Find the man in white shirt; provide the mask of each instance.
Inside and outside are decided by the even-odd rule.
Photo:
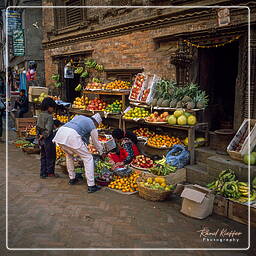
[[[85,172],[86,177],[88,186],[88,193],[93,193],[100,189],[100,187],[95,185],[94,174],[94,163],[92,154],[88,151],[87,145],[89,142],[89,137],[91,137],[92,142],[101,156],[104,157],[107,155],[103,153],[103,148],[101,144],[98,139],[98,134],[97,127],[102,121],[100,114],[97,113],[90,118],[85,116],[80,115],[76,116],[70,121],[63,126],[59,128],[53,140],[56,143],[62,148],[66,155],[66,162],[70,180],[69,179],[69,184],[72,185],[76,184],[78,181],[75,176],[74,167],[73,155],[76,154],[81,158],[84,164]]]

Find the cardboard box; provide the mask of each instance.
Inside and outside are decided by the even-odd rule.
[[[186,185],[184,189],[181,194],[182,199],[183,197],[181,212],[182,213],[188,216],[200,219],[203,219],[207,217],[212,214],[213,208],[214,199],[215,197],[211,190],[205,188],[198,185]]]
[[[103,147],[105,152],[108,152],[115,148],[116,148],[116,144],[114,138],[110,135],[105,135],[106,138],[108,138],[108,141],[104,142],[101,142],[101,143]]]

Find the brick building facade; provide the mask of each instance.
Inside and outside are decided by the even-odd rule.
[[[247,116],[248,96],[247,84],[248,80],[247,64],[248,50],[248,14],[250,10],[251,32],[251,115],[256,119],[255,61],[256,57],[255,53],[256,49],[255,33],[256,15],[255,5],[249,1],[192,1],[179,0],[165,1],[110,1],[104,1],[104,5],[121,5],[130,6],[139,5],[146,8],[87,8],[83,9],[47,8],[43,9],[43,25],[44,29],[43,42],[45,62],[45,70],[46,86],[52,86],[51,75],[59,72],[63,69],[65,61],[74,56],[89,57],[104,65],[106,71],[105,76],[114,73],[117,77],[121,74],[126,75],[132,74],[142,70],[152,72],[164,78],[179,80],[180,84],[191,81],[199,83],[201,87],[207,91],[209,95],[214,94],[215,99],[209,107],[209,118],[214,118],[213,111],[218,111],[226,104],[228,109],[231,104],[230,111],[234,128],[238,127],[242,121]],[[191,4],[196,5],[238,5],[245,8],[229,8],[230,23],[222,27],[218,22],[218,16],[219,8],[150,8],[146,6],[171,5],[175,7]],[[64,1],[60,0],[44,0],[43,5],[48,7],[69,5],[103,5],[102,1],[92,0],[85,1],[75,0]],[[205,45],[220,44],[235,40],[233,42],[222,47],[205,49],[195,47],[189,43],[196,45]],[[63,91],[67,91],[68,84],[64,80]],[[218,103],[218,97],[222,99],[222,103]],[[228,88],[223,91],[225,82]]]

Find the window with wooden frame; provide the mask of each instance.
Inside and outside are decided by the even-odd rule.
[[[86,9],[84,8],[77,8],[77,6],[82,6],[86,5],[86,0],[56,0],[55,2],[55,6],[67,6],[67,8],[54,8],[55,28],[58,30],[66,29],[67,28],[76,27],[78,26],[86,20]],[[74,8],[71,7],[74,6]]]

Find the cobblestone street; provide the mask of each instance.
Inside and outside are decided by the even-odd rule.
[[[180,201],[176,198],[166,202],[156,203],[143,200],[136,195],[128,196],[105,190],[92,194],[87,194],[85,184],[71,186],[67,184],[68,177],[58,170],[61,177],[57,179],[40,180],[38,171],[39,165],[39,156],[25,154],[9,143],[9,167],[8,172],[9,176],[8,189],[8,247],[13,248],[108,248],[112,247],[131,248],[183,248],[204,248],[225,247],[229,248],[240,247],[247,247],[247,227],[216,215],[210,217],[204,220],[198,220],[187,217],[180,213]],[[238,243],[203,242],[198,231],[207,226],[212,231],[219,229],[235,230],[244,233]],[[3,242],[1,255],[94,255],[95,252],[69,251],[39,251],[7,251]],[[123,251],[121,255],[224,255],[228,253],[215,251],[209,252],[155,252]],[[0,146],[1,158],[1,195],[2,209],[4,209],[5,187],[4,172],[5,150],[3,142]],[[1,214],[1,241],[4,241],[5,233],[4,225],[5,219],[4,212]],[[242,253],[235,252],[231,255],[251,255],[247,252]],[[96,255],[109,255],[110,252],[97,252]],[[120,255],[118,251],[112,254]]]

